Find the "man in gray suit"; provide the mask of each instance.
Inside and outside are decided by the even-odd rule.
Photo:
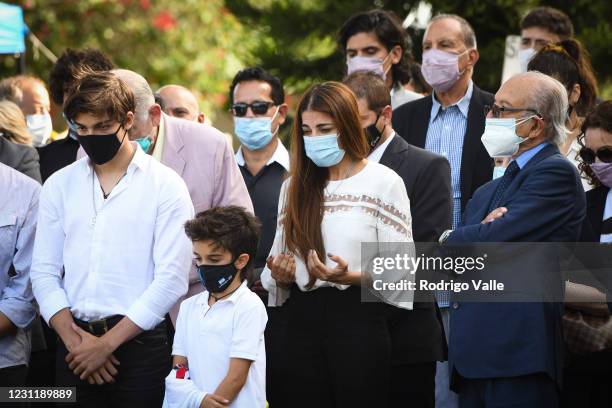
[[[39,157],[35,148],[28,146],[15,144],[2,136],[0,136],[0,162],[24,174],[41,183],[41,178],[39,166]]]

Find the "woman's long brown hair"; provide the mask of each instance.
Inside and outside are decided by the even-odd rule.
[[[315,111],[327,114],[332,117],[338,133],[339,145],[352,160],[360,160],[366,157],[368,153],[367,142],[360,121],[357,102],[349,87],[337,82],[326,82],[309,88],[299,103],[293,128],[291,146],[291,175],[286,198],[285,215],[283,224],[286,248],[306,261],[310,249],[316,250],[320,260],[325,263],[326,253],[321,231],[321,226],[324,210],[324,191],[329,175],[328,168],[316,166],[305,154],[302,126],[302,116],[305,111]],[[316,279],[311,274],[308,287],[312,287]]]

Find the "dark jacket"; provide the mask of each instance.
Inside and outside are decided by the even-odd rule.
[[[35,148],[28,146],[14,143],[3,137],[0,137],[0,162],[32,178],[40,183],[41,181],[41,177],[39,165],[39,157]]]
[[[457,302],[451,293],[449,361],[451,373],[455,370],[464,377],[474,379],[512,377],[544,372],[560,384],[562,379],[563,360],[562,303],[530,301],[518,302],[503,300],[533,292],[535,286],[562,294],[563,280],[559,263],[549,254],[555,247],[535,244],[540,242],[553,243],[575,242],[579,239],[586,208],[584,192],[576,169],[559,151],[557,147],[549,144],[536,154],[517,174],[505,190],[497,207],[505,207],[509,210],[503,217],[486,224],[480,223],[487,215],[501,178],[494,180],[478,189],[466,207],[463,225],[454,230],[446,241],[447,245],[467,245],[473,243],[529,243],[523,247],[537,248],[517,256],[507,257],[495,268],[489,266],[483,271],[490,277],[501,271],[508,280],[522,283],[518,287],[522,292],[502,292],[495,294],[495,302]],[[494,245],[507,250],[513,246]]]
[[[452,198],[450,168],[448,161],[443,157],[411,145],[396,134],[381,157],[380,163],[394,170],[403,180],[409,197],[414,241],[418,243],[427,242],[436,242],[443,231],[451,227],[452,209]],[[446,360],[446,343],[442,326],[432,294],[419,292],[419,301],[414,303],[414,310],[406,310],[387,305],[389,314],[388,323],[392,344],[392,362],[398,365]]]
[[[38,152],[40,157],[40,170],[43,182],[55,172],[71,164],[76,160],[79,147],[79,142],[68,136],[38,148]]]
[[[481,137],[484,132],[485,120],[485,106],[493,103],[494,97],[491,93],[485,92],[474,85],[472,95],[469,106],[466,131],[462,153],[461,178],[461,206],[463,210],[477,188],[491,180],[494,163],[481,142]],[[409,143],[424,149],[433,101],[431,95],[405,104],[394,110],[392,123],[395,130]]]

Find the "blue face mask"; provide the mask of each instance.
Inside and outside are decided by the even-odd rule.
[[[144,137],[142,138],[136,139],[135,142],[139,144],[139,145],[145,153],[148,153],[150,147],[152,143],[152,140],[148,137]]]
[[[492,179],[494,180],[498,178],[503,176],[505,172],[506,168],[507,167],[496,166],[498,167],[494,167]]]
[[[306,155],[319,167],[330,167],[339,163],[343,158],[345,154],[344,150],[339,148],[337,135],[331,134],[332,135],[316,136],[303,136]]]
[[[243,145],[250,150],[258,150],[268,145],[278,130],[278,129],[273,133],[271,129],[272,123],[278,113],[278,107],[275,113],[272,117],[257,117],[253,118],[241,117],[234,117],[234,124],[235,132],[242,145]]]

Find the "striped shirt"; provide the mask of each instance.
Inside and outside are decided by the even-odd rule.
[[[473,84],[470,80],[465,96],[454,104],[444,108],[435,98],[435,93],[432,93],[432,106],[429,125],[426,138],[425,149],[434,153],[444,156],[449,161],[451,169],[451,178],[453,198],[453,208],[452,229],[457,228],[461,221],[461,171],[463,144],[466,131],[469,106],[473,91]],[[449,292],[437,293],[440,307],[449,307]]]

